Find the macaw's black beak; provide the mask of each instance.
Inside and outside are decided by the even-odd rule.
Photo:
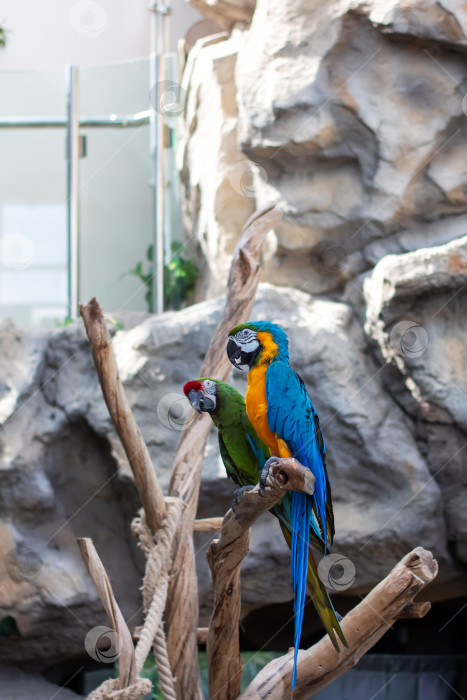
[[[215,402],[211,398],[207,396],[201,391],[192,390],[188,392],[187,397],[192,407],[199,413],[212,411],[215,407]]]
[[[227,345],[227,351],[228,357],[231,363],[237,368],[243,371],[243,368],[239,365],[241,365],[242,353],[241,349],[234,339],[233,337],[229,337]]]

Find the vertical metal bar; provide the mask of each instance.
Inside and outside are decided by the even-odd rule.
[[[69,65],[66,69],[67,87],[67,139],[66,143],[67,161],[67,232],[68,254],[68,318],[73,319],[77,318],[78,306],[79,282],[79,262],[78,257],[79,247],[79,203],[78,199],[79,177],[79,74],[78,67]]]
[[[159,134],[160,108],[159,104],[160,96],[160,18],[156,2],[152,9],[154,13],[154,53],[151,65],[151,78],[154,100],[154,112],[151,118],[151,140],[154,190],[153,195],[153,270],[152,287],[153,297],[152,312],[163,313],[163,272],[164,265],[163,242],[163,231],[160,226],[161,206],[159,191],[161,186],[159,182],[160,171],[159,164],[162,149],[159,140]]]
[[[157,246],[158,244],[157,256],[159,261],[158,286],[159,306],[156,312],[161,313],[163,310],[163,305],[164,283],[163,285],[165,254],[164,248],[165,226],[165,139],[165,120],[163,110],[163,106],[167,98],[165,94],[167,90],[166,77],[164,34],[165,16],[163,7],[158,7],[159,21],[159,37],[158,41],[159,51],[158,66],[159,64],[159,99],[157,115],[158,141],[159,151],[158,156],[158,185]]]

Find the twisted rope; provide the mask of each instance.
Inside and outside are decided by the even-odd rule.
[[[176,700],[174,681],[170,666],[167,647],[162,618],[166,602],[170,576],[172,543],[182,515],[184,504],[180,499],[166,497],[167,514],[161,527],[154,537],[143,519],[133,524],[138,531],[141,546],[147,557],[146,571],[142,586],[145,615],[145,622],[135,652],[136,669],[139,674],[149,653],[152,645],[159,678],[159,682],[164,700]]]
[[[167,647],[162,618],[167,596],[172,562],[171,553],[174,538],[180,522],[184,506],[181,499],[166,497],[167,513],[161,526],[154,536],[149,529],[143,516],[133,521],[132,529],[139,537],[140,544],[146,556],[146,570],[142,588],[145,618],[138,643],[135,650],[135,665],[139,676],[152,645],[159,677],[159,682],[164,700],[177,700]],[[152,690],[152,683],[147,679],[138,678],[134,684],[125,688],[120,688],[120,679],[108,679],[88,696],[88,700],[141,700]]]
[[[90,693],[87,700],[140,700],[152,691],[152,684],[150,680],[140,678],[131,686],[124,688],[120,688],[120,678],[115,679],[109,679],[105,681],[96,689]]]
[[[174,685],[174,680],[171,669],[169,659],[166,639],[163,627],[163,623],[161,622],[154,639],[153,650],[159,677],[159,683],[163,694],[164,700],[177,700]]]

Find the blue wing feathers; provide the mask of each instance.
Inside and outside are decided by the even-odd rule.
[[[317,415],[303,382],[289,366],[283,362],[277,361],[271,364],[266,373],[267,418],[270,430],[274,432],[287,443],[292,454],[304,465],[309,467],[315,477],[315,493],[313,498],[323,537],[326,543],[326,503],[329,495],[325,467],[325,447]]]
[[[281,361],[274,361],[268,368],[266,375],[267,416],[269,429],[286,442],[293,456],[310,469],[315,477],[315,491],[313,496],[292,492],[292,547],[291,566],[295,600],[294,605],[295,619],[293,689],[296,681],[296,665],[302,627],[307,578],[308,562],[309,529],[311,525],[318,535],[321,531],[326,551],[327,535],[333,532],[333,524],[328,529],[326,521],[327,516],[326,505],[330,494],[325,465],[325,446],[317,415],[303,382],[287,364]],[[317,515],[318,527],[313,517],[313,505]]]

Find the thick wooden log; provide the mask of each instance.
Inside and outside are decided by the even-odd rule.
[[[349,644],[349,649],[341,648],[340,653],[336,652],[327,635],[308,650],[299,651],[297,681],[293,696],[295,700],[306,700],[355,665],[360,659],[386,632],[403,611],[409,610],[414,605],[420,615],[430,608],[424,604],[413,603],[414,597],[428,584],[434,580],[438,571],[438,566],[431,553],[419,547],[408,554],[396,565],[386,578],[375,587],[340,623]],[[288,654],[272,661],[264,667],[244,692],[239,696],[239,700],[280,700],[291,697],[291,687],[293,667],[293,649]]]
[[[240,583],[241,563],[248,552],[251,525],[263,513],[271,508],[283,497],[286,490],[294,490],[313,495],[314,478],[310,471],[293,459],[281,459],[274,457],[267,461],[261,476],[262,485],[258,485],[251,490],[242,492],[234,511],[229,510],[223,521],[220,539],[212,541],[207,554],[213,580],[214,592],[214,606],[207,637],[208,672],[210,697],[219,700],[231,700],[239,695],[242,670],[242,661],[239,649],[239,620],[241,604],[241,587]]]
[[[133,472],[137,489],[144,509],[149,528],[155,533],[166,514],[166,506],[147,447],[137,425],[120,378],[114,354],[111,345],[111,340],[102,309],[94,297],[87,305],[79,304],[79,310],[84,322],[89,341],[94,362],[106,404],[113,422],[123,446]]]
[[[115,633],[116,637],[120,682],[120,687],[125,688],[136,682],[137,676],[133,640],[113,593],[109,579],[91,538],[78,538],[78,543],[82,557],[88,569],[91,578],[106,611],[111,626]]]
[[[183,700],[203,700],[197,662],[197,634],[198,598],[192,533],[197,507],[203,457],[208,434],[212,424],[210,416],[204,415],[196,417],[182,433],[174,464],[169,493],[184,500],[187,505],[174,548],[173,557],[174,564],[166,610],[166,624],[169,655],[176,683],[177,697]],[[228,331],[236,324],[248,320],[254,301],[261,271],[260,252],[266,234],[281,217],[281,213],[272,205],[268,205],[251,217],[244,228],[244,232],[234,252],[224,311],[200,371],[200,376],[213,376],[219,379],[227,379],[231,369],[226,352],[226,342]]]

